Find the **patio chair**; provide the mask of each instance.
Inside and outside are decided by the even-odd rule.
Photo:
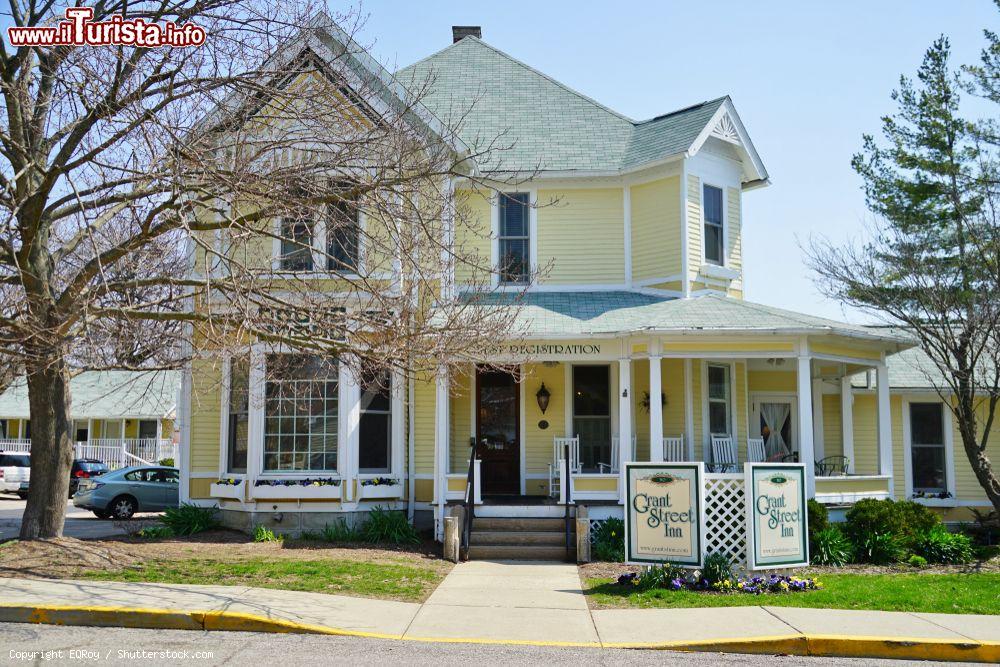
[[[759,438],[751,438],[747,440],[747,444],[748,462],[763,462],[766,460],[765,451],[765,444],[763,439]]]
[[[663,437],[663,460],[667,462],[677,462],[686,460],[687,457],[684,436],[683,435],[676,437]]]
[[[815,472],[816,476],[846,476],[849,465],[849,460],[846,456],[832,455],[815,462]]]
[[[553,440],[553,460],[548,464],[549,482],[549,495],[554,498],[559,496],[561,487],[560,462],[565,456],[566,447],[568,444],[570,459],[567,463],[567,474],[580,474],[579,436],[569,438],[556,436]]]
[[[620,437],[616,436],[612,436],[611,443],[611,463],[598,463],[598,471],[605,474],[609,473],[614,474],[619,472],[620,441]],[[632,435],[632,443],[629,460],[633,462],[636,458],[636,436]]]
[[[737,472],[738,458],[736,444],[732,436],[725,434],[712,434],[711,438],[712,456],[712,462],[710,466],[712,472],[722,473],[727,472]]]

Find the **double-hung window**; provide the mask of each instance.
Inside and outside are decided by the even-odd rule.
[[[336,361],[316,356],[272,354],[266,360],[265,398],[264,403],[265,422],[263,468],[265,472],[335,472],[338,464],[338,365]]]
[[[247,468],[249,409],[249,360],[246,356],[233,358],[230,365],[227,436],[227,473],[246,474]]]
[[[327,207],[326,227],[328,262],[328,269],[334,271],[345,271],[356,272],[359,264],[359,241],[360,235],[359,210],[356,202],[344,199],[331,204]]]
[[[359,433],[359,470],[363,473],[390,473],[391,461],[391,418],[390,377],[388,372],[363,378],[361,384],[361,411]]]
[[[708,365],[707,369],[708,381],[708,416],[710,433],[714,435],[732,435],[730,422],[731,404],[730,367],[721,365]]]
[[[704,256],[706,262],[720,265],[724,264],[724,239],[723,192],[721,188],[709,185],[704,185],[703,190],[704,220]]]
[[[299,218],[282,219],[280,234],[280,269],[287,271],[312,271],[314,266],[312,250],[313,234],[311,221]]]
[[[524,284],[528,282],[531,268],[530,261],[530,204],[529,193],[501,193],[499,197],[499,275],[501,284]]]
[[[922,493],[942,493],[947,491],[945,430],[944,421],[944,406],[941,402],[909,403],[911,463],[913,492]]]

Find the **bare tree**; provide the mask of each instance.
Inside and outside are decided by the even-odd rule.
[[[994,508],[1000,511],[1000,478],[986,451],[1000,399],[1000,221],[997,217],[999,175],[996,146],[983,138],[990,125],[978,125],[961,117],[963,80],[949,66],[950,48],[944,37],[928,49],[915,81],[904,77],[892,97],[898,103],[898,112],[883,119],[883,144],[865,136],[864,151],[854,157],[853,166],[863,178],[868,207],[880,217],[870,240],[862,245],[835,246],[822,239],[811,244],[810,260],[822,291],[827,295],[880,316],[912,333],[929,362],[920,367],[953,414],[971,467]]]
[[[0,84],[3,96],[0,160],[0,356],[26,370],[32,425],[32,485],[20,532],[22,540],[61,535],[72,452],[69,377],[80,369],[174,368],[201,352],[243,351],[252,341],[349,360],[359,367],[429,370],[449,358],[469,358],[498,339],[516,335],[516,310],[485,298],[497,271],[479,249],[489,236],[464,203],[468,197],[493,197],[496,184],[482,179],[476,166],[506,149],[501,135],[469,145],[459,138],[463,118],[438,119],[421,103],[433,81],[400,83],[371,59],[352,37],[361,20],[355,10],[332,19],[305,2],[211,0],[113,1],[94,4],[94,22],[122,16],[152,23],[197,24],[208,32],[204,45],[185,48],[111,46],[0,46]],[[62,18],[66,4],[10,1],[9,20],[15,26],[45,26]],[[498,269],[519,274],[525,287],[535,278],[515,261]],[[455,275],[480,295],[456,290]]]

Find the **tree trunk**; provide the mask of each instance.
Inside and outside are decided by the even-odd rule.
[[[985,451],[981,450],[975,438],[970,441],[963,435],[963,445],[968,457],[972,469],[998,516],[1000,516],[1000,480],[997,476],[990,460]]]
[[[31,438],[31,465],[29,494],[21,525],[20,539],[25,540],[60,537],[63,531],[69,488],[69,478],[73,459],[72,424],[70,417],[70,402],[69,375],[62,355],[56,352],[48,355],[32,355],[28,363],[27,381],[32,429]]]

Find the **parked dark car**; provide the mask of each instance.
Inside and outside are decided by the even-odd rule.
[[[110,468],[102,461],[95,459],[75,459],[73,462],[70,475],[69,497],[71,498],[75,495],[79,488],[80,480],[99,476],[110,472]]]
[[[138,466],[115,470],[93,479],[84,478],[80,481],[79,490],[73,497],[73,505],[92,511],[99,518],[129,519],[135,512],[154,512],[178,506],[179,486],[179,472],[177,468],[153,466]]]

